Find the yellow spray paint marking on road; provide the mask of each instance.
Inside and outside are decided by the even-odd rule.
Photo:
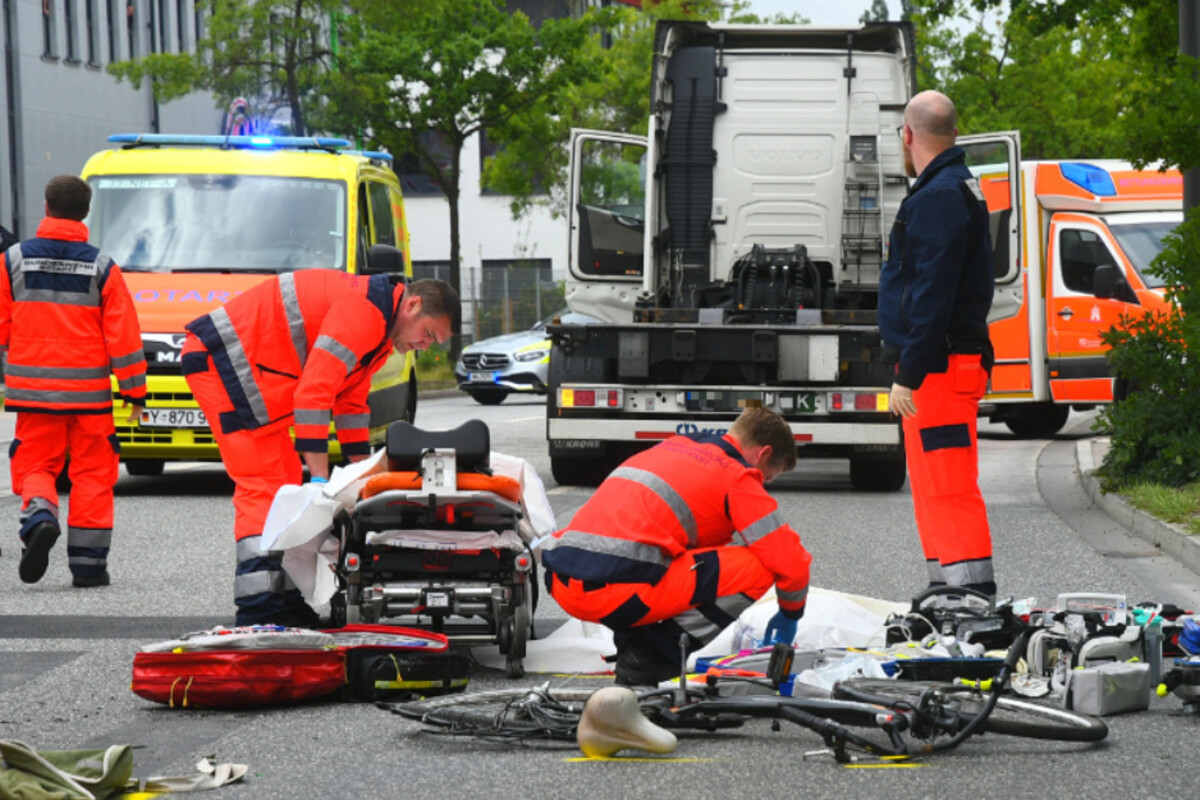
[[[706,758],[666,758],[644,757],[592,757],[583,756],[563,759],[569,763],[589,762],[614,762],[637,763],[705,763],[714,762],[718,759]]]

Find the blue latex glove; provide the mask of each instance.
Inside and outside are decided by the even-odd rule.
[[[790,619],[784,615],[780,610],[768,621],[763,642],[764,647],[779,643],[792,644],[796,634],[798,620]]]

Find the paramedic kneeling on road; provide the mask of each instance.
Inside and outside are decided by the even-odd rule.
[[[387,275],[357,276],[331,270],[302,270],[265,281],[190,324],[181,360],[188,384],[211,424],[226,469],[236,485],[234,495],[237,566],[234,590],[238,625],[270,623],[314,627],[319,620],[281,569],[280,554],[261,550],[261,533],[274,496],[282,485],[302,482],[300,453],[313,479],[328,479],[328,428],[333,421],[343,453],[353,462],[370,455],[368,394],[372,375],[386,362],[392,348],[401,353],[444,342],[460,328],[461,310],[457,293],[443,281],[424,280],[393,286]],[[288,428],[295,424],[294,445]]]
[[[917,526],[927,565],[930,586],[950,584],[969,587],[990,595],[996,594],[987,511],[979,488],[976,432],[978,405],[984,395],[993,358],[987,319],[993,296],[992,252],[986,206],[977,181],[965,165],[965,150],[954,145],[957,133],[954,104],[939,92],[925,91],[910,100],[901,131],[907,173],[916,180],[897,213],[880,282],[879,320],[886,359],[898,359],[889,408],[903,418],[907,463]]]
[[[781,517],[762,484],[793,468],[797,458],[793,434],[784,419],[761,407],[745,409],[725,436],[703,435],[676,436],[628,459],[608,477],[566,527],[543,545],[542,560],[551,596],[572,616],[606,625],[614,631],[617,682],[630,685],[653,684],[679,673],[679,634],[689,634],[689,653],[707,643],[773,585],[777,587],[779,610],[768,626],[768,640],[791,642],[805,607],[811,558],[797,534]],[[733,546],[734,534],[744,546]]]

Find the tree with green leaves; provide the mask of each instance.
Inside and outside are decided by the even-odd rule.
[[[1048,26],[1027,15],[1015,13],[998,4],[960,0],[912,0],[912,18],[917,27],[921,87],[941,90],[956,101],[962,134],[1015,128],[1021,132],[1023,155],[1028,158],[1114,157],[1123,155],[1122,113],[1138,100],[1148,63],[1139,48],[1136,23],[1118,24],[1082,19],[1072,28]]]
[[[777,14],[767,20],[748,11],[749,4],[743,0],[729,4],[716,0],[662,0],[656,3],[643,3],[641,10],[619,4],[591,12],[587,19],[597,33],[586,41],[580,58],[588,66],[580,80],[561,87],[559,91],[526,108],[489,131],[489,139],[502,147],[485,165],[484,181],[488,187],[512,198],[512,211],[518,217],[536,203],[545,203],[556,216],[565,210],[566,173],[569,156],[567,148],[571,128],[584,128],[646,135],[650,116],[649,101],[655,29],[658,19],[713,21],[722,19],[739,24],[801,24],[806,21],[798,14]]]
[[[1118,156],[1143,167],[1152,164],[1184,170],[1200,167],[1200,61],[1180,55],[1177,0],[1060,0],[1054,3],[1031,3],[1020,0],[971,0],[969,7],[959,0],[913,0],[928,43],[936,43],[933,85],[955,98],[965,129],[1019,128],[1026,154],[1045,157]],[[1200,353],[1200,307],[1193,287],[1200,286],[1200,210],[1192,209],[1149,268],[1167,284],[1172,311],[1128,319],[1104,335],[1119,386],[1132,389],[1102,411],[1096,428],[1111,435],[1111,445],[1101,470],[1112,488],[1143,480],[1177,487],[1200,479],[1200,372],[1188,354]],[[942,25],[967,13],[996,15],[1004,38],[968,33],[957,38]]]
[[[329,104],[321,115],[326,127],[337,125],[361,132],[363,140],[393,153],[413,155],[447,199],[450,222],[450,283],[460,289],[460,183],[462,150],[470,137],[502,127],[510,120],[584,77],[588,65],[580,56],[590,32],[586,21],[577,19],[548,19],[537,30],[522,12],[508,13],[502,0],[442,0],[417,13],[407,6],[382,2],[363,4],[358,15],[344,18],[341,37],[345,45],[336,70],[328,73],[322,87]]]
[[[332,66],[331,24],[346,6],[338,0],[196,0],[197,9],[207,13],[203,37],[197,41],[195,53],[153,53],[142,58],[110,64],[107,70],[120,80],[129,80],[136,89],[146,80],[150,80],[156,101],[165,103],[197,90],[213,91],[221,108],[241,96],[250,102],[252,111],[263,105],[278,103],[291,109],[292,133],[305,136],[311,129],[307,122],[310,108],[320,101],[313,91],[319,76]]]
[[[889,17],[889,9],[886,0],[872,0],[871,6],[862,13],[859,18],[859,22],[864,24],[874,22],[880,22],[887,21]]]

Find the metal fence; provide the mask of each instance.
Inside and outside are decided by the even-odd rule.
[[[537,322],[566,308],[564,282],[553,280],[549,261],[541,262],[502,262],[491,264],[485,261],[483,267],[463,267],[460,271],[460,294],[463,305],[463,341],[467,343],[532,327]],[[444,262],[425,262],[413,264],[414,279],[433,278],[450,281],[450,265]]]

